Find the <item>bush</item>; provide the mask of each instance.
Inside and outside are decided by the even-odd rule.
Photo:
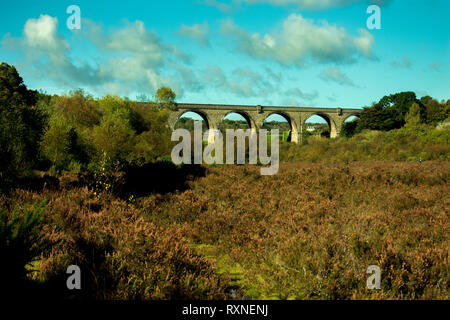
[[[299,144],[280,143],[280,159],[283,161],[297,161],[302,160],[319,161],[317,160],[327,161],[388,160],[396,161],[415,160],[422,157],[422,160],[446,160],[450,159],[450,129],[436,129],[427,125],[421,124],[416,125],[409,125],[399,129],[388,131],[365,130],[349,138],[341,137],[334,139],[315,139],[311,137]]]
[[[29,271],[27,268],[38,256],[41,250],[42,239],[40,233],[43,226],[43,219],[42,215],[45,210],[44,202],[39,203],[35,203],[31,208],[25,207],[21,213],[17,205],[11,214],[0,208],[0,255],[2,262],[0,265],[0,273],[3,277],[2,286],[5,291],[9,293],[10,291],[17,292],[23,290]]]
[[[41,233],[44,240],[50,244],[41,254],[35,278],[52,290],[54,296],[59,298],[116,299],[224,299],[227,282],[226,275],[218,276],[214,271],[213,262],[199,255],[190,247],[188,239],[184,236],[181,227],[159,226],[144,219],[140,211],[123,201],[110,197],[98,198],[86,188],[81,188],[54,193],[45,193],[37,197],[50,197],[44,217],[44,227]],[[79,265],[82,273],[82,291],[73,293],[65,289],[66,269],[71,264]],[[15,197],[19,199],[23,198],[23,192],[18,191]],[[32,196],[26,192],[25,198]]]

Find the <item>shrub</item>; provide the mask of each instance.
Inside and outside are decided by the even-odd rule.
[[[0,265],[0,273],[3,277],[2,286],[5,291],[9,293],[14,292],[20,293],[24,289],[24,285],[27,280],[27,275],[30,271],[26,268],[39,256],[41,250],[42,240],[40,232],[43,226],[43,219],[42,215],[45,210],[44,202],[36,203],[31,208],[26,207],[20,212],[17,205],[10,215],[4,210],[0,208],[0,255],[2,262]]]
[[[44,226],[40,234],[45,242],[49,244],[40,254],[35,279],[44,285],[52,297],[59,298],[114,299],[224,299],[227,285],[226,275],[220,276],[214,273],[214,262],[199,255],[191,247],[181,228],[174,226],[158,226],[144,218],[140,212],[124,201],[106,196],[99,199],[85,187],[37,195],[17,191],[14,198],[25,200],[30,197],[49,198],[44,218]],[[82,289],[78,292],[67,291],[65,284],[67,267],[73,264],[78,265],[81,270]]]

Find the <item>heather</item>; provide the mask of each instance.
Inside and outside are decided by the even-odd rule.
[[[153,192],[135,199],[124,200],[107,192],[97,195],[86,187],[76,188],[63,184],[56,190],[31,191],[17,190],[9,197],[2,197],[2,207],[11,209],[15,205],[47,200],[41,237],[46,245],[33,265],[34,269],[29,278],[40,283],[51,293],[60,292],[60,296],[77,295],[64,289],[65,267],[75,263],[87,272],[83,282],[85,288],[78,297],[102,299],[223,299],[227,298],[270,299],[449,299],[449,256],[448,181],[450,169],[447,161],[403,162],[369,161],[348,163],[302,162],[282,164],[276,176],[261,176],[256,165],[209,167],[203,175],[192,174],[183,188],[167,192]],[[373,264],[380,266],[382,273],[382,290],[366,289],[366,267]]]

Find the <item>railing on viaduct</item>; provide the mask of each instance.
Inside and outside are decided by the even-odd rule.
[[[264,122],[270,115],[275,114],[279,115],[285,118],[291,127],[291,142],[300,142],[302,131],[306,128],[305,121],[313,115],[321,116],[328,123],[330,130],[330,137],[333,138],[338,136],[346,119],[351,116],[359,116],[361,109],[327,108],[303,107],[288,107],[270,106],[232,105],[202,104],[197,104],[177,103],[175,109],[170,111],[168,120],[170,129],[174,129],[177,121],[184,113],[191,111],[200,115],[207,125],[209,129],[217,129],[221,121],[230,113],[236,113],[244,117],[251,129],[258,130],[262,127]]]

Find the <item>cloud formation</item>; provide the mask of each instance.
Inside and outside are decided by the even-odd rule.
[[[178,32],[179,35],[185,36],[198,44],[202,46],[207,46],[209,45],[209,41],[207,37],[208,37],[210,30],[208,22],[206,22],[202,24],[195,24],[191,26],[182,25],[179,31]]]
[[[224,34],[230,36],[235,43],[238,50],[245,53],[254,58],[274,60],[282,65],[290,65],[303,66],[309,62],[313,61],[321,63],[350,63],[355,62],[357,58],[361,57],[368,58],[373,58],[372,49],[374,38],[366,29],[358,29],[359,35],[356,37],[350,36],[344,28],[329,24],[325,21],[317,23],[309,19],[305,19],[301,14],[292,14],[282,22],[281,29],[262,35],[259,33],[250,33],[236,25],[230,19],[223,21],[220,31]]]
[[[284,92],[285,96],[288,96],[302,99],[302,100],[311,102],[312,101],[316,99],[319,96],[317,91],[314,91],[310,93],[303,92],[301,89],[297,88],[290,88]]]
[[[58,27],[58,19],[42,13],[39,18],[26,20],[22,38],[13,38],[8,35],[2,38],[2,43],[5,47],[15,50],[19,49],[24,53],[25,57],[33,66],[35,71],[50,78],[61,85],[73,88],[87,86],[101,93],[113,93],[127,95],[136,92],[145,92],[154,91],[161,86],[171,86],[181,95],[184,87],[179,79],[185,79],[186,71],[182,68],[183,64],[189,64],[190,57],[174,46],[163,42],[157,34],[147,29],[142,21],[126,22],[124,27],[115,29],[110,32],[105,32],[102,27],[89,20],[83,20],[83,27],[79,36],[93,44],[102,54],[93,64],[77,57],[73,58],[71,54],[72,48],[66,39],[57,33]],[[172,71],[172,75],[164,72],[168,66]]]
[[[365,0],[243,0],[244,3],[250,4],[265,3],[284,6],[289,5],[295,5],[302,9],[326,9],[351,5],[358,3],[362,3],[379,4],[377,5],[385,4],[389,0],[369,0],[371,1]]]
[[[354,82],[338,68],[325,68],[320,75],[320,77],[324,80],[328,82],[333,82],[337,83],[341,85],[355,86]]]
[[[400,61],[391,61],[391,65],[395,67],[401,68],[405,68],[407,69],[411,68],[412,64],[410,59],[409,58],[405,56],[400,59]]]
[[[208,5],[216,8],[221,11],[225,13],[231,13],[239,6],[241,1],[239,0],[233,0],[229,3],[225,3],[220,1],[214,0],[198,0],[199,3],[202,4]]]
[[[262,97],[266,96],[274,90],[275,86],[272,82],[268,81],[263,75],[246,67],[235,68],[229,75],[226,75],[222,69],[218,66],[210,66],[209,64],[203,72],[203,81],[218,89],[231,93],[238,96],[247,97],[251,97],[255,96]]]
[[[341,7],[352,5],[360,3],[364,3],[368,5],[373,4],[378,5],[382,5],[387,4],[391,0],[233,0],[226,2],[215,0],[201,0],[200,3],[215,7],[224,13],[228,13],[232,12],[243,5],[268,4],[278,6],[288,6],[292,5],[297,7],[303,10],[323,10],[332,8]]]
[[[277,73],[266,67],[262,73],[256,72],[248,67],[236,68],[226,74],[219,66],[208,66],[203,70],[194,70],[191,64],[191,57],[175,46],[164,41],[153,31],[146,28],[144,22],[138,20],[133,22],[125,21],[122,27],[105,30],[102,25],[86,19],[82,21],[83,28],[74,37],[94,47],[98,56],[93,63],[89,55],[78,56],[74,55],[71,45],[62,35],[58,34],[58,18],[43,14],[39,18],[26,20],[22,37],[16,38],[6,35],[1,42],[5,47],[22,52],[32,71],[44,77],[52,79],[58,86],[68,88],[87,87],[91,93],[100,95],[108,93],[128,96],[132,94],[155,92],[160,86],[169,86],[177,92],[177,97],[182,98],[184,90],[196,92],[212,88],[241,97],[264,97],[275,91],[275,87],[282,78],[281,73]],[[179,32],[203,45],[207,44],[206,36],[210,29],[206,22],[202,25],[182,26]]]

